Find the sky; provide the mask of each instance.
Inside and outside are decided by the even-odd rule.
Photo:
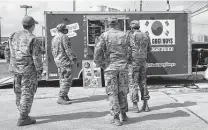
[[[32,8],[28,9],[28,15],[32,16],[33,17],[39,22],[34,33],[37,37],[42,35],[41,31],[42,26],[46,26],[44,24],[44,11],[72,11],[73,9],[73,0],[29,0],[25,1],[15,0],[0,0],[0,8],[1,26],[2,28],[1,33],[3,37],[8,37],[11,33],[22,29],[21,21],[25,14],[25,9],[21,8],[20,9],[20,5],[26,4],[32,6]],[[120,10],[129,9],[133,10],[135,9],[139,10],[140,4],[140,0],[76,0],[76,11],[89,11],[91,6],[101,5],[105,5],[119,8]],[[185,1],[170,0],[170,11],[181,11],[185,9],[190,9],[192,12],[208,4],[208,0],[198,1],[189,1],[185,0]],[[198,15],[191,18],[192,24],[192,33],[195,35],[204,34],[208,35],[208,11]],[[143,11],[166,11],[166,0],[143,0]]]

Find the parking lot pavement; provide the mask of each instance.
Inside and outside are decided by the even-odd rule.
[[[18,116],[18,112],[15,105],[14,98],[13,89],[0,89],[0,104],[1,108],[0,115],[0,124],[1,130],[25,130],[23,129],[32,130],[70,130],[116,130],[114,129],[123,130],[189,130],[207,130],[208,124],[201,118],[197,114],[197,110],[198,112],[201,106],[204,109],[203,105],[207,107],[208,105],[205,103],[199,107],[200,98],[197,100],[191,100],[189,101],[187,96],[185,102],[179,102],[172,97],[172,95],[165,93],[164,90],[150,90],[151,98],[149,102],[150,104],[151,111],[149,112],[134,113],[130,112],[127,113],[131,120],[124,122],[124,125],[119,127],[114,126],[108,123],[109,115],[109,103],[105,94],[104,88],[95,88],[87,89],[74,87],[70,89],[69,97],[73,100],[73,104],[69,105],[58,105],[56,102],[58,94],[59,88],[48,87],[46,88],[38,88],[32,108],[31,115],[37,119],[37,123],[33,125],[21,127],[17,127],[16,123]],[[186,108],[197,108],[196,114]],[[205,110],[200,112],[205,115]],[[178,99],[184,96],[177,96]],[[204,98],[202,99],[208,101],[208,99]],[[129,107],[132,105],[129,103]],[[141,105],[141,101],[139,104]]]

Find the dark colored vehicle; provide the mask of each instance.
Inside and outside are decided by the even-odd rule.
[[[192,45],[192,63],[193,71],[196,71],[196,69],[200,71],[204,71],[207,67],[208,61],[208,42],[193,42]]]
[[[3,44],[0,44],[0,59],[5,59],[5,57],[4,53],[5,47],[7,43],[8,42],[3,42]]]
[[[132,20],[140,20],[141,31],[145,32],[150,35],[151,40],[152,50],[148,57],[148,61],[147,65],[148,67],[147,74],[149,77],[154,76],[169,76],[192,75],[192,62],[191,29],[190,12],[183,11],[177,12],[135,12],[66,12],[62,11],[54,12],[46,11],[45,14],[46,54],[46,64],[47,68],[46,73],[46,80],[58,80],[58,72],[51,51],[51,41],[53,36],[56,25],[60,23],[64,23],[69,26],[70,31],[75,29],[74,33],[70,34],[72,44],[72,48],[74,52],[79,59],[83,61],[86,60],[93,60],[94,47],[97,39],[100,35],[100,34],[108,29],[107,20],[110,17],[117,17],[119,24],[119,28],[124,31],[130,30],[129,25]],[[73,79],[82,79],[82,65],[78,66],[73,66]]]

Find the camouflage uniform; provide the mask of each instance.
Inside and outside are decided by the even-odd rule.
[[[7,47],[6,48],[7,61],[10,63],[9,67],[9,71],[14,74],[14,91],[16,95],[16,104],[22,116],[27,116],[30,112],[34,97],[34,95],[36,92],[38,84],[38,76],[42,73],[43,69],[41,50],[40,45],[33,34],[27,30],[23,30],[12,34],[10,37],[9,43]]]
[[[120,112],[123,113],[127,112],[128,110],[127,95],[129,91],[128,86],[128,66],[127,62],[129,53],[128,46],[126,42],[126,37],[124,32],[113,28],[112,28],[102,34],[99,38],[94,51],[94,61],[98,66],[103,68],[104,70],[105,84],[106,92],[108,96],[110,103],[110,112],[112,116],[119,115]]]
[[[54,56],[54,60],[57,66],[60,80],[60,89],[59,96],[65,96],[68,94],[72,81],[72,64],[74,64],[75,63],[77,58],[76,57],[73,53],[71,48],[71,44],[70,40],[67,35],[64,34],[60,32],[52,39],[52,44],[51,48],[53,56]]]
[[[131,60],[132,64],[129,67],[129,81],[130,91],[130,95],[132,102],[138,102],[139,100],[138,90],[138,86],[139,86],[141,94],[141,100],[147,100],[150,98],[146,83],[146,67],[147,53],[151,51],[150,38],[144,33],[138,30],[133,31],[129,32],[129,38],[130,44],[132,51],[132,55]]]

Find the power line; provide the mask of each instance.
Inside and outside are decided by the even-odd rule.
[[[208,11],[208,9],[205,10],[197,14],[190,16],[192,17],[196,16],[207,11]]]
[[[204,6],[195,11],[190,14],[192,14],[196,13],[208,7],[208,4]]]
[[[194,5],[200,1],[197,1],[191,4],[191,5],[186,8],[187,9],[193,6]]]

